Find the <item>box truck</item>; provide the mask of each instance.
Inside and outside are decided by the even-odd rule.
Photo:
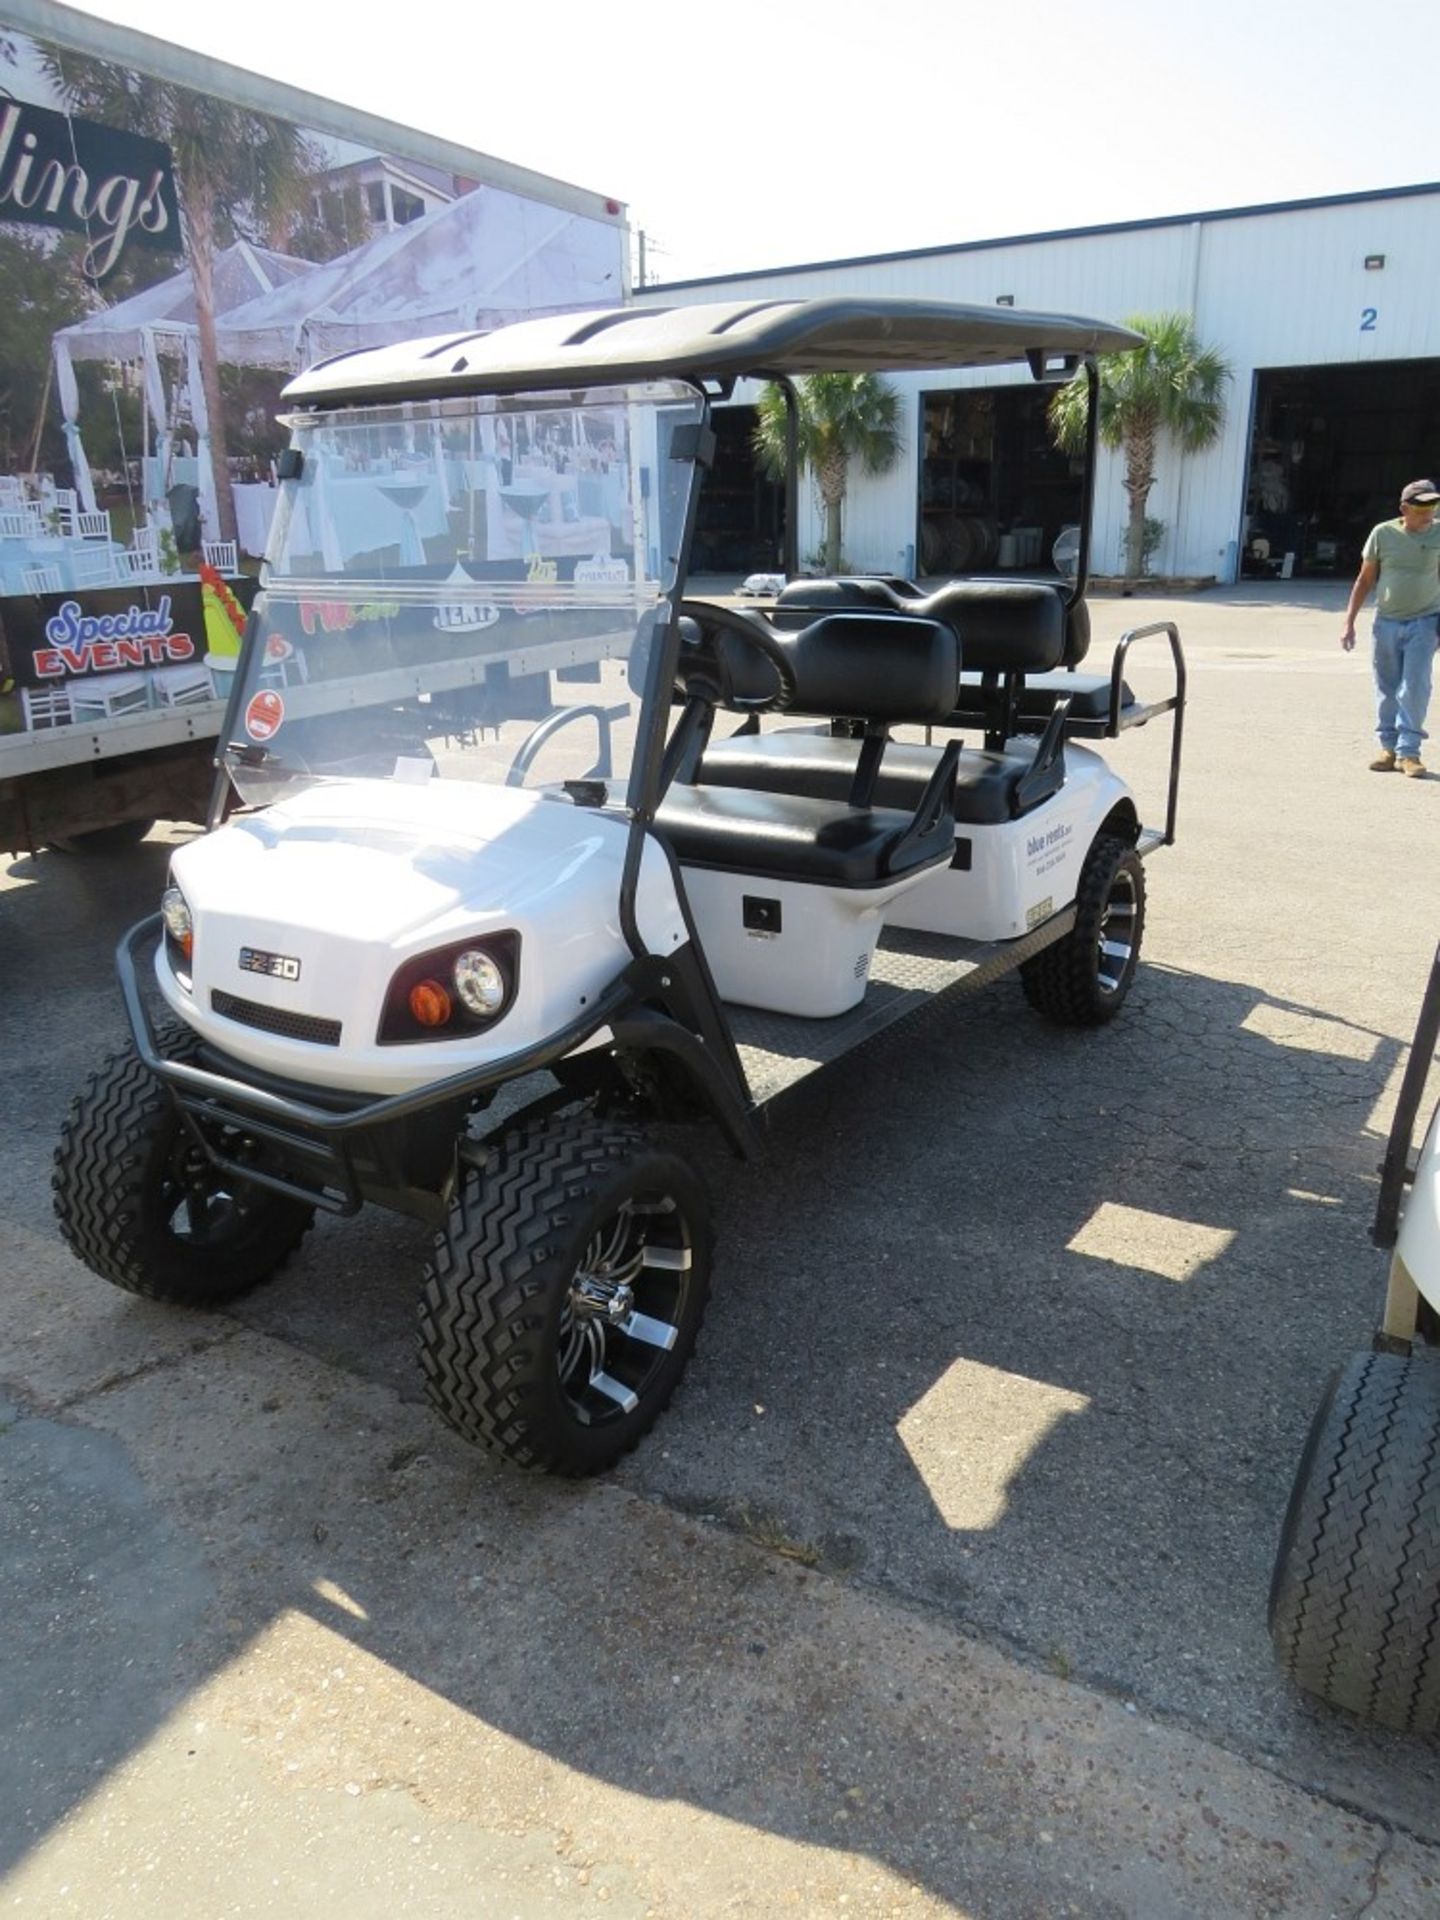
[[[286,429],[278,417],[280,389],[297,370],[327,357],[426,335],[478,334],[521,317],[622,304],[629,295],[628,223],[621,202],[335,104],[45,0],[0,0],[0,277],[8,292],[0,318],[0,851],[103,850],[140,838],[156,818],[204,819],[221,727],[276,500]],[[439,431],[416,435],[391,488],[332,486],[316,514],[317,552],[334,567],[367,553],[422,563],[429,544],[451,550],[464,513],[467,550],[483,554],[488,529],[465,449]]]

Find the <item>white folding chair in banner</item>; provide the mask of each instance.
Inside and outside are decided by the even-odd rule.
[[[62,574],[58,567],[50,566],[29,566],[22,569],[22,577],[25,591],[36,594],[61,592],[63,588]]]
[[[79,511],[75,517],[77,534],[83,540],[112,539],[110,510],[97,510],[93,512]]]
[[[202,552],[205,563],[220,574],[238,574],[238,545],[236,541],[207,542],[202,542]]]
[[[20,689],[26,727],[32,730],[69,725],[72,718],[69,690],[63,687],[25,688]]]
[[[211,671],[202,663],[189,663],[153,671],[150,676],[151,689],[157,705],[162,708],[208,701],[216,696]]]

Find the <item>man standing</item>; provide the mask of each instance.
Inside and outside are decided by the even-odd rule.
[[[1377,700],[1377,736],[1381,752],[1369,765],[1376,771],[1398,770],[1414,778],[1424,775],[1420,745],[1427,736],[1424,724],[1431,691],[1440,607],[1440,527],[1436,518],[1440,487],[1424,478],[1407,484],[1400,494],[1400,516],[1372,528],[1362,551],[1362,564],[1350,594],[1340,643],[1347,652],[1355,646],[1355,618],[1378,580],[1379,592],[1373,631],[1373,670]]]

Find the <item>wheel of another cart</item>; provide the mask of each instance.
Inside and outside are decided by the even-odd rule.
[[[1366,1352],[1353,1354],[1332,1379],[1312,1424],[1283,1525],[1269,1600],[1270,1631],[1280,1662],[1297,1684],[1334,1706],[1398,1731],[1428,1734],[1440,1728],[1440,1355],[1421,1349],[1410,1358]]]
[[[693,1349],[708,1299],[712,1234],[707,1199],[692,1169],[633,1125],[569,1116],[531,1124],[505,1137],[462,1184],[427,1270],[419,1314],[419,1354],[429,1399],[454,1430],[526,1467],[575,1477],[603,1471],[635,1445],[669,1402]]]

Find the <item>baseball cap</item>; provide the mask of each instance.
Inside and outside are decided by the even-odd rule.
[[[1400,493],[1400,505],[1412,504],[1425,505],[1440,503],[1440,488],[1431,479],[1420,479],[1408,483]]]

